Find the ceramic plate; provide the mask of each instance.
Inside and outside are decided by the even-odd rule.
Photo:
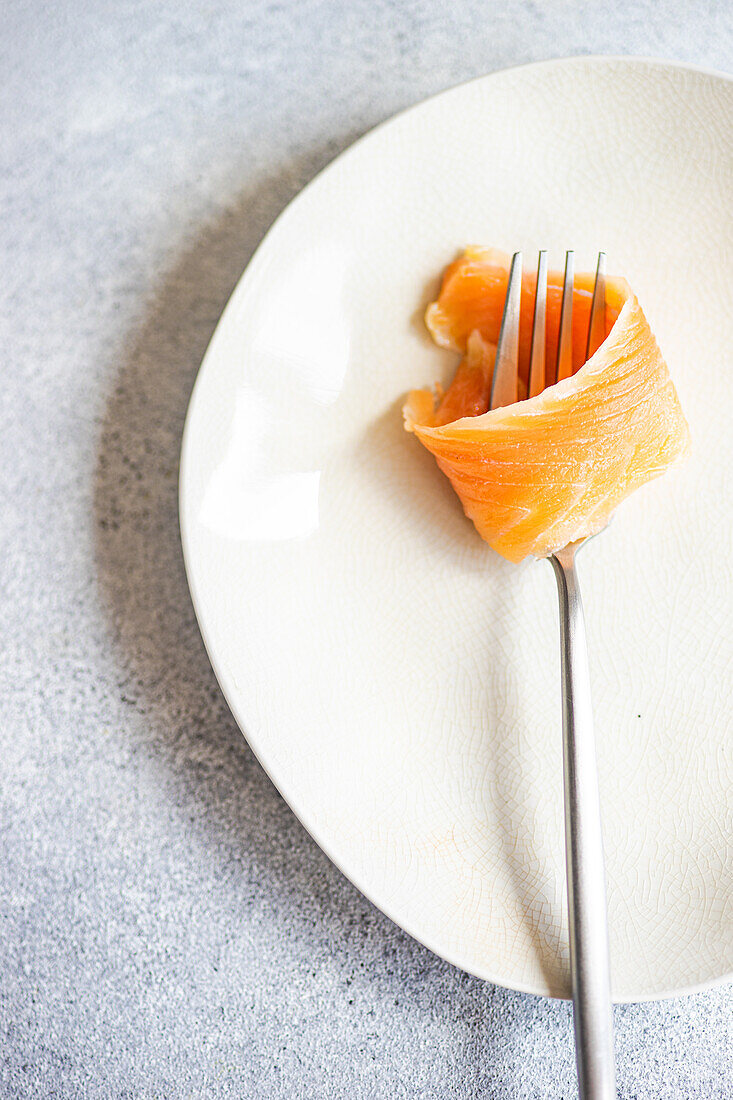
[[[573,247],[580,270],[606,249],[610,271],[627,277],[642,303],[671,369],[692,430],[694,457],[623,504],[612,527],[583,552],[581,572],[589,629],[607,863],[614,997],[621,1001],[661,996],[711,984],[733,971],[733,867],[730,860],[732,755],[728,738],[733,507],[730,494],[733,217],[733,81],[715,74],[639,59],[578,58],[505,71],[448,91],[383,124],[340,157],[293,202],[270,231],[232,296],[203,362],[189,411],[182,454],[181,515],[188,576],[206,645],[226,698],[257,756],[300,819],[333,860],[374,903],[430,949],[475,975],[521,990],[562,997],[569,991],[563,848],[559,644],[554,578],[546,561],[510,566],[480,540],[431,456],[402,427],[400,408],[406,390],[451,377],[457,359],[428,340],[421,318],[446,263],[467,243],[549,252],[555,264]]]

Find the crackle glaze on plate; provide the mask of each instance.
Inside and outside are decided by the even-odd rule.
[[[730,495],[733,316],[729,283],[733,250],[733,82],[721,76],[651,61],[600,58],[545,63],[492,75],[444,93],[384,124],[340,157],[301,194],[274,225],[232,296],[204,360],[189,411],[181,470],[182,531],[189,581],[208,652],[232,710],[264,767],[310,832],[357,886],[406,930],[451,962],[486,979],[539,994],[568,995],[568,957],[564,886],[558,624],[553,575],[544,561],[512,566],[483,545],[432,458],[403,430],[400,409],[406,390],[452,376],[456,357],[431,345],[420,319],[443,267],[466,243],[550,252],[556,263],[570,247],[585,268],[601,248],[637,292],[669,364],[692,430],[694,458],[623,503],[612,526],[579,559],[589,628],[607,864],[614,997],[631,1001],[702,987],[733,971],[733,873],[731,862],[730,634],[733,513]]]

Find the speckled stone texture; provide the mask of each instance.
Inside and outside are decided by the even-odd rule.
[[[309,839],[254,760],[227,711],[200,643],[182,568],[176,513],[177,460],[184,412],[197,367],[227,295],[273,218],[308,179],[356,136],[402,107],[460,80],[517,62],[581,52],[660,54],[726,69],[733,61],[731,5],[638,0],[613,3],[458,0],[329,0],[172,2],[5,0],[0,41],[1,459],[2,782],[0,786],[0,1095],[4,1098],[108,1097],[397,1098],[569,1098],[575,1096],[570,1007],[494,988],[460,973],[417,945],[364,900]],[[621,1098],[733,1097],[733,996],[722,989],[685,999],[616,1009]]]

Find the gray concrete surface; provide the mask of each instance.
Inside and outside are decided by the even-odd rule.
[[[545,1],[427,0],[197,0],[4,1],[0,42],[0,347],[1,589],[0,1096],[10,1098],[523,1098],[575,1097],[570,1008],[485,985],[432,957],[370,906],[315,847],[254,761],[223,703],[200,642],[182,570],[176,519],[177,456],[184,413],[197,366],[228,293],[272,219],[314,173],[365,129],[431,92],[509,64],[579,52],[641,53],[729,68],[733,60],[731,5],[677,0]],[[733,1097],[733,996],[725,989],[675,1001],[616,1009],[621,1098]]]

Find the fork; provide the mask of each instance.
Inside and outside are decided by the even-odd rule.
[[[586,636],[582,602],[575,564],[576,553],[585,540],[578,540],[550,556],[556,579],[560,606],[565,834],[570,953],[576,1058],[580,1100],[611,1100],[616,1097],[608,937],[603,851]],[[572,376],[572,331],[574,252],[566,253],[560,324],[553,379],[548,378],[545,349],[546,329],[547,252],[539,252],[527,394],[528,398],[539,394],[547,384]],[[496,355],[490,406],[491,410],[518,401],[518,364],[522,266],[522,253],[513,255]],[[599,252],[587,339],[586,360],[605,338],[605,254]]]

